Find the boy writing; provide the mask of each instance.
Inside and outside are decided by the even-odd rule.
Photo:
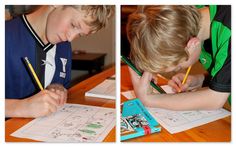
[[[141,78],[131,69],[130,70],[131,78],[136,96],[141,99],[146,106],[165,108],[175,110],[213,109],[221,108],[225,103],[231,92],[231,6],[210,6],[199,9],[197,9],[193,6],[163,6],[140,6],[137,11],[130,15],[127,26],[127,34],[131,47],[131,59],[138,68],[144,72]],[[209,72],[209,77],[205,77],[203,74],[195,75],[189,75],[185,84],[182,84],[185,74],[181,73],[175,75],[168,83],[176,92],[179,91],[185,92],[171,95],[169,94],[156,94],[156,95],[148,93],[148,89],[149,83],[152,78],[152,74],[169,72],[174,71],[178,71],[181,69],[185,69],[197,62],[199,60]],[[208,83],[208,87],[202,88],[204,82]],[[195,91],[188,92],[193,89],[198,89]]]
[[[70,80],[71,66],[71,47],[70,42],[77,36],[89,35],[96,32],[104,27],[112,13],[113,6],[96,5],[78,6],[41,6],[37,8],[37,10],[31,13],[22,15],[22,16],[6,22],[6,67],[5,71],[6,79],[5,87],[6,99],[5,103],[6,109],[5,113],[6,117],[38,117],[48,115],[58,110],[58,107],[66,103],[67,97],[67,90],[64,88],[68,88]],[[25,66],[21,59],[25,57],[28,57],[39,78],[40,81],[45,89],[39,92]]]

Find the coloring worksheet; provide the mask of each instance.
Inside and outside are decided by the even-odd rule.
[[[221,108],[221,109],[209,111],[173,111],[164,109],[156,108],[148,108],[148,109],[153,116],[161,125],[163,127],[169,132],[172,134],[187,130],[207,123],[212,122],[219,119],[226,117],[230,115],[230,112],[226,110]]]
[[[221,109],[209,111],[197,110],[199,111],[173,111],[165,109],[157,108],[148,108],[149,111],[152,115],[157,121],[163,127],[169,132],[172,134],[187,130],[208,123],[226,117],[230,115],[230,112],[224,109]],[[122,96],[123,95],[128,99],[132,99],[136,98],[135,94],[133,90],[128,91],[122,92]],[[165,91],[171,88],[168,87],[162,87]],[[167,93],[171,92],[172,91],[168,91]]]
[[[15,137],[27,138],[40,141],[51,142],[102,142],[104,139],[115,125],[116,122],[115,109],[100,107],[91,106],[76,104],[66,104],[55,113],[49,116],[35,119],[18,130],[11,135]]]

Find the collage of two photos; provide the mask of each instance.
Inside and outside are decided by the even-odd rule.
[[[59,142],[72,143],[89,142],[93,143],[102,142],[231,142],[231,5],[111,5],[5,5],[5,142]],[[120,73],[116,76],[116,66],[119,61]],[[120,32],[115,31],[116,25],[120,25]],[[116,90],[116,83],[120,83],[120,90]],[[120,42],[117,42],[116,33],[120,35]],[[120,112],[116,109],[117,101],[120,106]],[[116,13],[120,13],[120,17],[116,18]],[[120,44],[120,48],[116,48],[116,43]],[[122,55],[117,56],[118,49]],[[115,9],[120,6],[120,12]],[[120,119],[116,114],[120,113]],[[115,125],[119,122],[119,128]],[[117,19],[121,21],[117,24]]]

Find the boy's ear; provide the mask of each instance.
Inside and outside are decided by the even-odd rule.
[[[194,38],[191,38],[188,42],[186,47],[185,50],[188,55],[189,56],[196,52],[199,48],[200,41],[201,40],[196,37],[192,37]]]
[[[190,64],[188,65],[192,65],[199,60],[199,58],[201,51],[201,44],[200,39],[196,38],[198,37],[195,37],[191,38],[188,42],[186,47],[185,50],[188,55],[188,60],[186,61]]]

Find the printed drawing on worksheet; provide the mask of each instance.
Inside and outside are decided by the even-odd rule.
[[[207,111],[174,111],[158,108],[148,108],[149,110],[160,124],[171,133],[177,133],[191,128],[205,124],[222,118],[226,117],[230,115],[230,112],[222,108],[217,110]]]
[[[57,112],[47,117],[38,118],[32,121],[15,132],[11,135],[15,137],[27,138],[40,141],[53,142],[102,142],[106,136],[111,130],[115,125],[115,110],[110,108],[106,108],[90,106],[75,104],[67,104]]]

